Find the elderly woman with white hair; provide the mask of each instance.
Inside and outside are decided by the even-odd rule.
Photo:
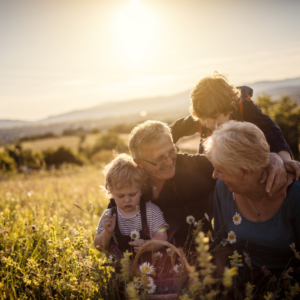
[[[213,178],[218,178],[215,189],[214,206],[214,225],[215,241],[222,245],[229,244],[247,259],[239,269],[239,278],[245,283],[253,279],[255,284],[262,280],[267,273],[267,269],[277,277],[285,270],[292,266],[294,272],[290,274],[296,281],[300,281],[300,271],[299,264],[290,245],[295,245],[299,250],[300,232],[300,181],[294,181],[294,174],[288,175],[288,183],[277,193],[271,196],[266,193],[265,186],[260,183],[261,176],[269,161],[270,149],[263,132],[256,126],[250,123],[230,121],[216,130],[206,142],[205,146],[207,157],[214,165]],[[216,256],[217,271],[221,273],[228,257],[223,254]],[[252,271],[249,267],[249,255],[251,259]]]

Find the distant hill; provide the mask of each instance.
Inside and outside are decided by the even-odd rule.
[[[5,120],[0,120],[0,128],[7,127],[17,126],[22,125],[31,124],[31,122],[16,120],[9,120],[3,119]]]
[[[255,99],[259,94],[263,93],[271,95],[274,100],[278,100],[281,96],[286,95],[288,95],[300,104],[300,77],[296,78],[288,79],[276,81],[265,81],[257,82],[249,84],[245,84],[253,88],[254,92],[253,98]]]
[[[131,124],[144,121],[148,119],[165,120],[171,120],[188,115],[189,100],[190,91],[186,91],[179,94],[168,96],[130,100],[131,101],[110,102],[104,103],[94,107],[83,110],[74,111],[56,116],[51,116],[45,119],[35,122],[28,122],[17,120],[0,120],[0,143],[10,142],[14,141],[20,137],[32,134],[42,134],[48,132],[59,134],[65,129],[82,127],[88,129],[97,127],[104,129],[117,124]],[[300,104],[300,77],[296,78],[274,81],[264,81],[246,84],[254,89],[253,99],[255,100],[259,94],[264,93],[271,95],[275,101],[283,95],[289,95]]]

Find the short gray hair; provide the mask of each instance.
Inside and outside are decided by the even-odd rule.
[[[140,149],[142,145],[152,143],[156,141],[159,138],[163,136],[169,136],[173,143],[173,140],[170,128],[167,124],[159,121],[149,120],[145,122],[134,127],[129,136],[129,149],[133,157],[133,158],[137,158],[141,157],[141,151]]]
[[[228,121],[214,131],[211,137],[209,137],[205,143],[205,149],[207,158],[214,164],[220,165],[228,171],[231,175],[235,175],[242,169],[247,169],[255,173],[265,168],[268,164],[270,152],[270,148],[262,131],[255,125],[251,123],[245,122]]]

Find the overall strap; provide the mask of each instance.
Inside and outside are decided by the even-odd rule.
[[[112,215],[116,214],[116,221],[115,228],[115,232],[117,235],[121,235],[121,234],[118,224],[118,215],[117,206],[115,206],[111,208],[111,215],[114,216]]]
[[[202,136],[202,134],[203,128],[202,124],[199,119],[199,128],[198,133],[199,131],[201,138]],[[208,129],[207,128],[206,134],[206,138],[209,137],[210,133]]]
[[[239,104],[240,114],[242,123],[244,121],[243,116],[243,106],[242,99],[240,99]]]
[[[146,207],[146,203],[145,201],[141,201],[140,204],[141,221],[142,223],[142,232],[149,237],[150,237],[150,233],[147,221],[147,214]]]

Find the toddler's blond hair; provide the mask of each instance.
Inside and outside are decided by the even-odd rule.
[[[148,177],[145,171],[139,168],[133,160],[131,156],[127,154],[120,154],[113,160],[109,164],[104,167],[103,173],[105,177],[106,182],[105,189],[109,197],[112,192],[117,190],[128,186],[132,186],[134,183],[138,185],[141,190],[144,191],[147,189],[147,184],[146,182]]]

